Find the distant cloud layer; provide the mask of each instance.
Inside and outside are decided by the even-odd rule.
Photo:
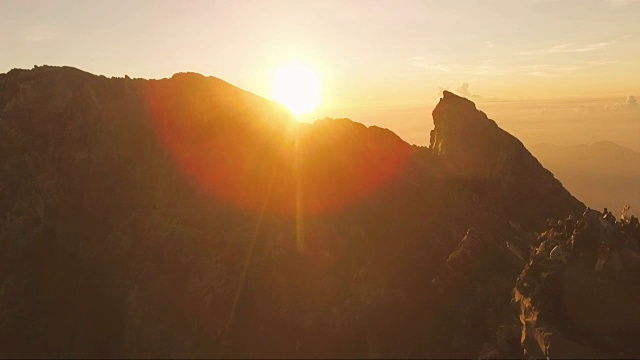
[[[590,106],[586,105],[581,104],[583,105],[579,105],[576,109],[576,111],[589,112],[590,112],[594,109]]]
[[[635,96],[631,95],[629,95],[624,103],[616,103],[610,106],[605,106],[605,110],[611,110],[615,111],[624,110],[638,110],[639,106],[638,101]]]
[[[567,43],[534,49],[527,49],[508,54],[504,63],[500,63],[494,59],[485,59],[472,62],[459,62],[453,59],[446,59],[425,55],[411,57],[407,60],[411,65],[432,71],[480,76],[519,76],[548,77],[555,78],[575,75],[581,72],[598,67],[602,67],[619,62],[616,58],[609,53],[613,45],[618,44],[618,41],[610,40],[583,44]],[[558,60],[554,55],[566,55],[574,53],[575,57],[572,61]]]
[[[565,53],[571,53],[588,52],[597,50],[605,48],[612,45],[616,43],[616,41],[607,41],[605,42],[601,42],[585,44],[580,44],[568,43],[556,45],[549,47],[534,50],[518,52],[515,54],[522,55],[540,55],[544,54]]]

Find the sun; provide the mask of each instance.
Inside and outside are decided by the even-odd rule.
[[[307,65],[303,63],[290,63],[281,66],[274,71],[273,75],[271,93],[272,98],[284,105],[297,117],[304,113],[311,112],[320,104],[321,98],[321,84],[320,79],[314,71]]]

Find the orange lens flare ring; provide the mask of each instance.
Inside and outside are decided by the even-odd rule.
[[[158,81],[150,85],[145,96],[150,121],[161,143],[176,164],[198,188],[220,200],[252,212],[261,212],[267,192],[270,197],[265,210],[274,214],[295,217],[302,205],[304,216],[322,215],[342,209],[374,194],[402,173],[412,153],[411,147],[399,140],[392,142],[382,140],[379,144],[367,129],[349,129],[354,123],[344,125],[337,122],[349,120],[322,120],[323,124],[314,124],[291,131],[290,123],[283,120],[265,118],[264,109],[250,109],[225,119],[230,110],[216,108],[225,104],[209,104],[206,91],[187,91],[188,87],[175,85],[171,82]],[[281,126],[270,127],[263,124],[270,121],[281,121]]]

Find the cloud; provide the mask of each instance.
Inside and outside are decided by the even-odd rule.
[[[607,59],[609,60],[596,60],[588,61],[584,64],[591,66],[605,65],[617,63],[619,61],[615,60]]]
[[[578,112],[590,112],[594,109],[590,106],[589,106],[581,104],[575,110]]]
[[[483,99],[483,97],[477,94],[473,94],[470,90],[470,85],[467,83],[462,83],[460,86],[455,89],[455,91],[450,90],[450,87],[445,87],[439,86],[437,94],[437,98],[442,98],[443,96],[443,92],[446,91],[451,91],[457,94],[458,95],[471,99]]]
[[[525,72],[521,74],[523,75],[539,77],[560,77],[561,75],[553,73],[541,71],[533,71],[529,72]]]
[[[613,105],[607,106],[604,107],[605,110],[618,111],[632,110],[636,110],[640,109],[640,105],[636,97],[632,95],[629,95],[626,99],[624,103],[614,103]]]
[[[468,83],[464,83],[454,91],[457,93],[457,94],[467,98],[480,98],[482,97],[476,94],[472,94],[469,90],[469,85]]]
[[[497,46],[498,45],[494,42],[490,41],[484,41],[479,43],[479,45],[486,47],[493,48]]]
[[[635,0],[605,0],[613,7],[620,7],[628,5],[633,3],[637,1]]]
[[[57,33],[55,29],[49,26],[34,26],[25,30],[23,34],[23,39],[30,42],[39,42],[51,40],[55,39],[57,37]]]
[[[412,65],[431,70],[436,70],[442,72],[453,72],[458,74],[481,75],[502,75],[508,72],[507,68],[491,64],[492,60],[482,60],[474,64],[454,63],[443,63],[431,62],[420,56],[416,56],[409,60]]]
[[[606,58],[587,60],[580,60],[573,63],[565,64],[556,64],[544,63],[540,64],[523,62],[526,58],[522,58],[515,63],[514,62],[501,64],[494,59],[488,59],[476,61],[473,63],[447,62],[437,61],[433,57],[419,56],[409,58],[409,63],[414,66],[433,71],[478,76],[526,76],[549,77],[561,77],[590,68],[612,64],[618,61]]]
[[[587,61],[569,66],[565,65],[541,64],[532,64],[515,66],[514,74],[543,77],[559,77],[566,76],[569,74],[593,67],[614,63],[617,61],[607,60],[600,60],[596,61]]]
[[[523,51],[514,53],[517,55],[542,55],[546,54],[567,53],[572,53],[589,52],[605,48],[610,46],[616,43],[616,41],[608,41],[606,42],[600,42],[580,45],[572,43],[562,44],[540,49],[535,50]]]
[[[579,70],[589,67],[588,65],[561,66],[557,65],[547,64],[531,64],[527,65],[521,65],[516,67],[519,69],[525,71],[542,71],[546,70],[559,71],[563,71],[567,72]]]

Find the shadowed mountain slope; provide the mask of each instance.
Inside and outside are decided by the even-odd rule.
[[[558,177],[566,187],[583,200],[587,206],[600,210],[606,207],[618,217],[625,204],[631,205],[631,212],[637,216],[639,212],[637,208],[640,207],[640,173],[640,153],[608,141],[602,141],[587,145],[563,146],[548,144],[541,144],[530,148],[537,158]]]

